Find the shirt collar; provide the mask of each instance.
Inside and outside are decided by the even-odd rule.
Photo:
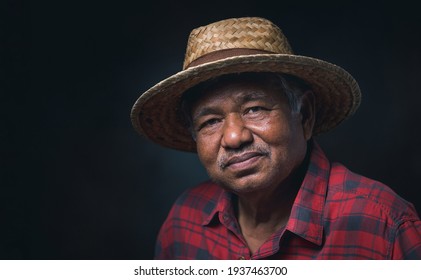
[[[330,163],[317,143],[313,140],[309,164],[307,171],[302,184],[298,192],[291,210],[291,213],[285,229],[307,240],[318,245],[322,245],[323,235],[323,210],[325,202],[328,181],[329,177]],[[213,202],[212,210],[204,214],[203,225],[205,226],[210,224],[218,214],[219,220],[222,225],[224,217],[229,217],[233,216],[233,208],[231,204],[233,194],[221,188],[217,200]]]
[[[214,203],[213,208],[210,212],[206,213],[204,213],[204,217],[202,225],[206,226],[210,224],[213,220],[215,216],[219,213],[219,219],[222,224],[223,222],[224,216],[226,217],[231,214],[233,214],[233,209],[231,201],[232,199],[232,193],[231,193],[220,187],[219,188],[219,194],[216,195],[217,199]]]
[[[287,221],[286,229],[307,240],[318,245],[321,245],[323,240],[323,211],[327,192],[327,188],[330,172],[330,163],[317,143],[313,141],[313,146],[307,171],[300,189],[295,199],[288,222]]]

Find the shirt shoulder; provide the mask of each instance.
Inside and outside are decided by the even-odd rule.
[[[354,211],[363,213],[378,212],[397,226],[402,222],[419,220],[418,216],[413,204],[400,197],[397,193],[388,186],[380,182],[355,173],[351,171],[341,164],[333,162],[329,178],[329,192],[328,196],[332,201],[341,200],[345,205],[349,205]],[[355,206],[360,205],[360,207]]]
[[[221,196],[222,190],[220,187],[210,181],[206,181],[194,187],[190,188],[185,191],[178,197],[173,206],[169,214],[169,218],[181,218],[188,219],[192,222],[198,223],[198,224],[202,223],[204,218],[210,215],[214,210],[218,203],[219,197]]]
[[[215,184],[208,182],[204,182],[183,192],[176,200],[171,209],[159,232],[155,248],[155,259],[194,259],[206,253],[201,247],[204,240],[205,233],[203,224],[207,217],[214,213],[218,203],[218,199],[222,193],[222,189]]]

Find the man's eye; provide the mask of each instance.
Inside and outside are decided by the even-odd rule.
[[[200,123],[199,130],[206,127],[210,127],[220,122],[220,120],[216,118],[214,118],[204,121],[201,125]]]
[[[247,109],[245,113],[247,114],[248,113],[258,113],[256,112],[267,110],[267,109],[261,106],[253,106],[255,107],[251,107]]]

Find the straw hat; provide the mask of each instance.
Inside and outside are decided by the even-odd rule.
[[[185,124],[180,107],[181,97],[184,92],[202,82],[224,74],[247,72],[272,72],[289,74],[301,78],[311,86],[316,98],[316,120],[313,134],[318,134],[332,129],[355,112],[359,105],[361,96],[359,86],[352,76],[343,69],[333,64],[317,59],[309,57],[294,55],[286,38],[280,29],[271,22],[263,18],[248,17],[227,19],[194,29],[191,33],[188,41],[183,70],[158,83],[140,96],[132,108],[131,115],[132,124],[137,131],[151,140],[163,146],[184,151],[196,152],[196,146]]]

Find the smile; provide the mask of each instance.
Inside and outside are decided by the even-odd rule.
[[[229,159],[223,166],[223,169],[228,168],[232,170],[242,170],[247,169],[251,167],[264,156],[262,153],[256,152],[248,152],[238,156],[234,156],[230,158]]]

